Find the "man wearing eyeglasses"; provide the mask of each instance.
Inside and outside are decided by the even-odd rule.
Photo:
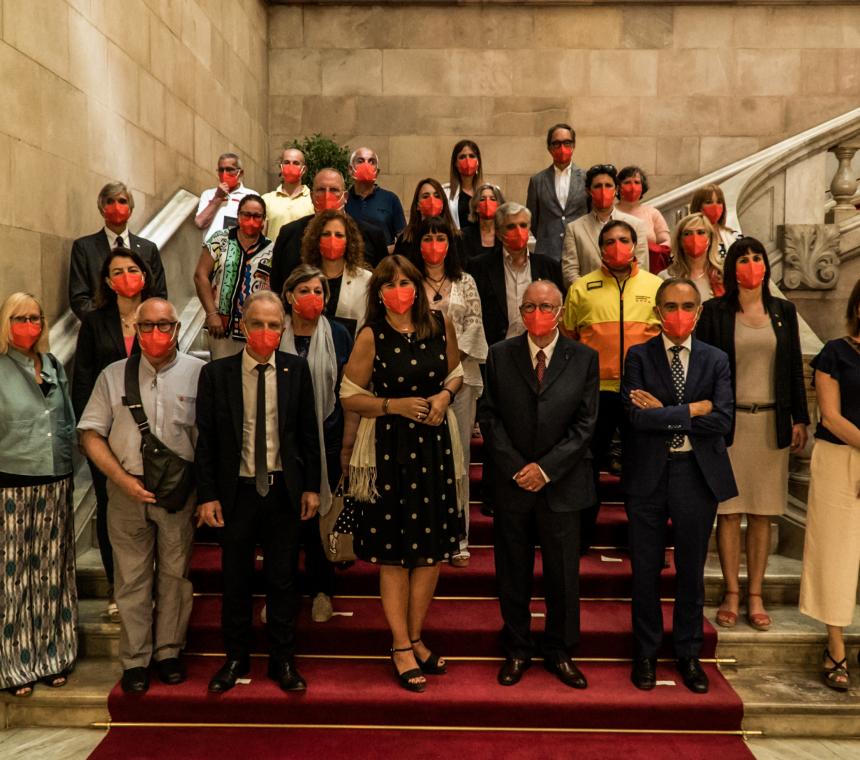
[[[529,629],[536,541],[541,547],[546,617],[543,651],[544,667],[571,688],[586,689],[586,679],[570,658],[579,640],[579,512],[591,506],[594,497],[589,448],[597,417],[599,378],[597,352],[560,334],[558,324],[562,309],[562,296],[556,284],[541,279],[527,286],[520,308],[527,333],[492,345],[487,361],[485,386],[478,416],[495,475],[495,566],[504,628],[502,636],[506,659],[497,677],[500,685],[514,686],[529,666],[536,649]]]
[[[120,658],[123,670],[121,688],[128,693],[144,693],[149,687],[149,666],[152,661],[159,679],[170,686],[185,681],[185,669],[180,659],[192,606],[192,584],[187,578],[193,536],[192,517],[195,501],[193,492],[182,509],[173,513],[158,504],[156,496],[144,487],[140,431],[127,405],[125,375],[128,358],[109,365],[100,375],[78,426],[80,441],[87,455],[108,478],[108,529],[115,562],[114,594],[122,623],[120,639]],[[134,320],[141,353],[138,375],[141,403],[152,433],[168,448],[187,462],[193,462],[197,435],[195,420],[198,379],[205,362],[176,350],[180,326],[174,306],[164,299],[151,298],[140,304]]]
[[[303,152],[295,148],[285,148],[278,163],[281,182],[277,189],[262,195],[267,211],[267,237],[276,240],[280,229],[291,222],[314,213],[310,188],[302,182],[306,172],[306,162]]]
[[[203,238],[204,244],[213,233],[219,230],[236,226],[238,219],[238,204],[246,194],[257,194],[255,190],[245,187],[242,181],[244,173],[239,156],[234,153],[228,152],[218,157],[216,172],[219,182],[216,187],[207,189],[201,194],[194,222],[198,229],[205,230]]]
[[[526,204],[532,215],[532,232],[536,240],[535,253],[546,255],[557,261],[561,260],[563,238],[565,226],[586,213],[585,173],[571,161],[576,141],[575,131],[569,124],[559,123],[549,128],[547,135],[547,149],[554,161],[549,167],[534,175],[529,182]]]
[[[324,168],[317,172],[313,180],[311,195],[314,213],[292,222],[282,227],[274,244],[270,285],[272,291],[281,294],[284,283],[294,269],[301,261],[301,243],[305,231],[316,213],[332,209],[343,210],[347,197],[344,176],[334,168]],[[372,268],[389,253],[384,233],[380,227],[361,220],[355,220],[365,241],[365,263]]]

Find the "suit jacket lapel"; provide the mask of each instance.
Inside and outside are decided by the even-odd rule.
[[[699,349],[698,342],[694,339],[691,346],[686,378],[684,399],[685,403],[690,403],[693,399],[693,395],[692,391],[697,387],[702,370],[702,355]]]
[[[242,357],[244,351],[236,355],[226,366],[228,402],[230,410],[236,439],[240,452],[242,446],[243,424],[244,406],[242,376]]]
[[[666,397],[675,403],[675,391],[670,369],[669,360],[663,344],[662,336],[658,335],[650,341],[649,347],[651,351],[655,365],[658,379],[662,384],[667,395]],[[689,375],[687,385],[689,384]]]
[[[121,323],[118,308],[110,316],[110,318],[106,320],[107,330],[116,349],[123,355],[125,355],[125,343],[121,328]]]
[[[556,209],[559,216],[564,215],[564,210],[557,197],[555,185],[555,169],[553,164],[548,167],[544,172],[545,194]]]
[[[536,374],[531,361],[531,357],[527,341],[527,334],[525,333],[518,337],[516,342],[513,347],[513,352],[515,364],[533,393],[537,394],[538,391]]]
[[[489,278],[500,309],[507,323],[507,303],[504,268],[504,250],[498,257],[493,259],[489,272]]]
[[[278,409],[278,423],[279,437],[281,437],[286,427],[289,396],[289,369],[286,365],[284,358],[278,350],[275,354],[276,364],[276,378]]]
[[[559,342],[557,343],[539,391],[542,395],[559,378],[565,369],[569,361],[571,354],[569,347],[561,345],[561,337],[559,337]]]

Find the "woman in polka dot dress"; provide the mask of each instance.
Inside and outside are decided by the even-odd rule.
[[[459,364],[459,352],[453,325],[438,313],[431,313],[419,272],[406,258],[396,255],[385,258],[375,270],[368,288],[367,325],[360,331],[344,376],[361,388],[371,387],[374,395],[355,395],[343,398],[343,408],[375,420],[376,489],[379,495],[373,503],[361,503],[354,544],[358,558],[380,565],[380,587],[383,606],[393,637],[392,658],[399,683],[410,691],[423,691],[427,682],[423,674],[443,674],[447,668],[443,660],[429,650],[421,640],[422,626],[438,580],[440,563],[448,560],[457,550],[461,533],[451,438],[446,417],[447,410],[461,384],[461,377],[446,379]]]

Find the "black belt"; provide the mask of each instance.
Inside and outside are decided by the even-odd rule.
[[[668,454],[669,460],[676,460],[690,458],[693,454],[693,450],[685,451],[676,451],[670,450]]]
[[[735,404],[735,409],[748,412],[755,414],[759,411],[771,410],[776,408],[776,403],[771,403],[759,404],[755,403],[750,405],[744,404]]]
[[[267,479],[270,486],[276,482],[276,478],[280,478],[283,474],[280,470],[275,472],[271,472],[267,474]],[[256,486],[256,477],[249,477],[239,476],[238,481],[242,484]]]

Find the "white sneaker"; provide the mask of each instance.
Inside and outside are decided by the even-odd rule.
[[[327,595],[323,593],[318,593],[313,601],[311,617],[314,622],[321,623],[329,621],[333,615],[333,608],[331,598]]]

